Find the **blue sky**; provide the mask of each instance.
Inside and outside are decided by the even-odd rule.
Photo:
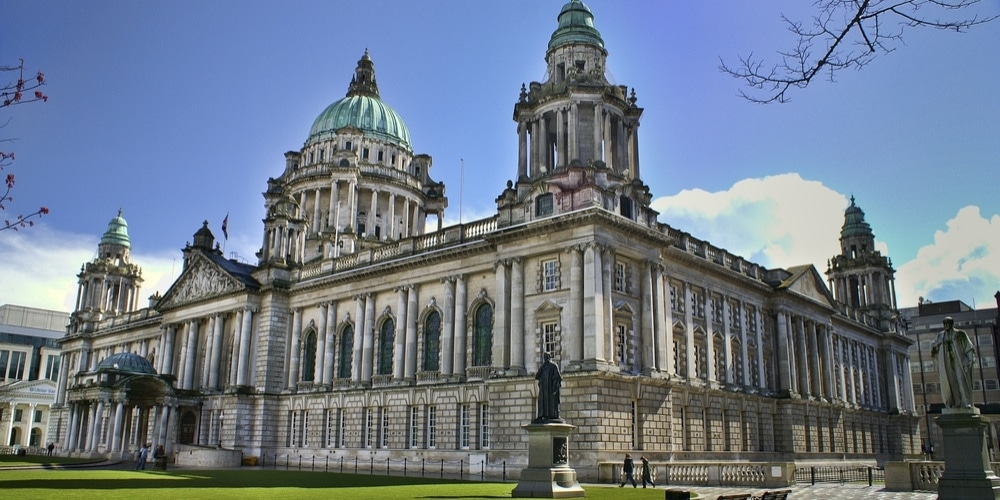
[[[545,49],[563,1],[463,1],[89,1],[8,0],[0,23],[0,64],[24,58],[29,69],[45,71],[49,102],[0,109],[2,149],[14,149],[18,160],[8,168],[19,179],[6,217],[44,205],[52,211],[30,230],[0,232],[0,303],[70,310],[80,265],[94,257],[97,241],[120,207],[128,221],[134,260],[145,270],[144,296],[163,291],[180,271],[180,250],[206,219],[218,237],[223,216],[230,213],[227,249],[252,262],[262,237],[263,197],[267,178],[281,174],[284,152],[302,147],[314,118],[328,105],[344,96],[357,61],[367,48],[373,60],[382,98],[400,114],[408,126],[415,152],[433,156],[432,178],[446,183],[450,203],[445,222],[467,221],[491,215],[496,197],[516,171],[517,137],[512,111],[522,83],[545,80]],[[905,45],[862,70],[839,73],[836,84],[821,80],[793,94],[789,104],[761,106],[738,99],[739,82],[718,71],[719,57],[731,62],[751,52],[770,61],[794,43],[779,16],[808,20],[811,3],[794,0],[653,2],[636,0],[587,0],[606,45],[610,80],[634,88],[644,112],[639,133],[641,173],[653,192],[660,220],[771,268],[814,263],[821,273],[838,249],[837,239],[849,198],[853,195],[896,268],[899,305],[914,305],[920,296],[935,300],[960,299],[980,307],[990,306],[1000,283],[1000,21],[960,34],[931,30],[906,30]],[[974,8],[978,15],[1000,15],[1000,0],[985,0]]]

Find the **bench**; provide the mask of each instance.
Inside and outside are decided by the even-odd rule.
[[[752,494],[748,493],[746,494],[741,494],[721,495],[717,497],[717,500],[752,500]]]
[[[786,500],[788,496],[791,492],[791,490],[780,490],[776,491],[766,491],[760,496],[760,500]]]

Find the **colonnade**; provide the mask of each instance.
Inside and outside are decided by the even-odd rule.
[[[881,304],[892,310],[896,310],[897,308],[894,280],[890,273],[891,269],[873,268],[861,273],[839,275],[829,279],[829,286],[837,301],[854,308],[861,308]]]
[[[534,115],[519,117],[517,127],[519,142],[518,178],[536,178],[560,166],[567,166],[573,159],[604,161],[608,168],[620,172],[628,170],[631,178],[639,178],[638,165],[638,121],[627,123],[620,110],[601,101],[588,101],[573,99],[560,106],[546,109]],[[586,120],[580,119],[583,113],[592,113]]]
[[[81,280],[78,285],[78,290],[74,310],[78,311],[85,310],[92,307],[115,314],[133,311],[139,308],[140,286],[129,276],[112,276],[95,276],[88,280]]]
[[[166,325],[160,339],[158,364],[155,368],[159,374],[176,374],[177,389],[191,390],[195,389],[222,390],[226,386],[245,386],[254,383],[250,378],[251,361],[250,356],[253,339],[252,323],[255,309],[247,307],[232,312],[215,314],[205,318],[191,319],[183,322]],[[225,345],[226,325],[230,321],[234,322],[230,329],[234,333],[231,349]],[[223,365],[227,354],[230,361],[229,366]]]
[[[143,444],[164,445],[166,453],[172,452],[173,440],[166,439],[174,434],[177,424],[177,403],[169,402],[153,404],[134,405],[129,403],[125,397],[121,399],[106,399],[72,401],[69,406],[69,423],[63,449],[71,453],[81,452],[85,453],[112,452],[123,453],[138,449]]]

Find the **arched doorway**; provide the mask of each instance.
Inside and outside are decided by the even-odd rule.
[[[197,415],[192,411],[185,411],[181,414],[180,421],[180,428],[178,440],[179,444],[194,444],[197,424]]]
[[[11,435],[10,441],[8,444],[12,446],[21,444],[21,429],[18,427],[14,427],[11,431],[10,435]]]
[[[29,441],[28,446],[37,447],[41,445],[41,429],[37,427],[31,429],[29,437]]]

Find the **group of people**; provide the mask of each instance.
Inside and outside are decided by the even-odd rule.
[[[635,465],[631,455],[627,453],[624,460],[623,467],[623,480],[619,486],[623,488],[626,483],[631,482],[634,488],[638,487],[634,477]],[[647,458],[644,456],[640,456],[641,466],[641,477],[643,488],[646,488],[647,481],[654,489],[656,486],[652,478],[652,470]]]

